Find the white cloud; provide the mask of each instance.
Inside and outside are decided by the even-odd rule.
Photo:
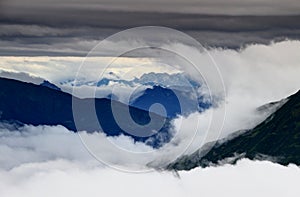
[[[198,149],[203,143],[225,137],[235,131],[252,128],[269,115],[268,110],[263,113],[256,110],[258,107],[270,102],[277,101],[287,97],[299,90],[300,78],[298,77],[300,72],[300,56],[297,54],[300,49],[300,41],[285,41],[278,43],[273,43],[270,45],[250,45],[244,49],[239,51],[231,50],[213,49],[209,50],[209,53],[217,64],[224,82],[226,93],[226,97],[224,102],[220,102],[218,108],[212,108],[201,114],[192,114],[188,117],[181,118],[175,121],[177,131],[183,134],[182,139],[191,139],[197,130],[198,132],[194,139],[194,142],[186,153],[186,155]],[[177,51],[183,51],[183,54],[197,62],[197,67],[201,72],[205,65],[212,65],[208,53],[200,53],[196,50],[180,44],[176,44],[169,47]],[[220,131],[215,125],[222,124],[222,120],[219,116],[223,106],[226,110],[223,128]],[[186,72],[190,73],[191,77],[196,78],[198,74],[194,72],[194,69],[187,67]],[[215,74],[207,72],[205,77],[211,80],[215,80]],[[199,125],[198,129],[196,128],[199,121]]]
[[[163,72],[172,73],[174,72],[173,68],[168,67],[164,65],[159,65],[159,63],[155,62],[150,58],[141,58],[119,57],[115,59],[114,57],[49,57],[45,56],[31,57],[0,56],[0,69],[12,72],[25,72],[35,76],[39,76],[57,84],[60,82],[71,79],[83,79],[87,81],[99,81],[103,77],[101,73],[107,74],[112,71],[119,76],[121,76],[125,79],[131,80],[135,77],[140,77],[142,74],[150,72]]]
[[[41,162],[61,158],[78,161],[87,160],[92,159],[88,153],[83,146],[80,139],[78,135],[72,132],[61,126],[38,126],[36,127],[28,125],[19,129],[4,129],[8,126],[5,125],[0,131],[0,152],[1,156],[0,161],[0,167],[2,168],[9,169],[15,167],[24,163],[37,162]]]
[[[212,167],[204,169],[199,168],[186,172],[180,172],[180,179],[167,172],[155,172],[138,174],[126,173],[100,167],[88,167],[81,163],[76,163],[65,160],[57,160],[46,162],[25,164],[9,171],[0,170],[0,195],[13,197],[58,196],[119,196],[200,196],[244,196],[248,197],[257,196],[282,196],[295,197],[299,195],[298,185],[300,176],[300,169],[295,166],[284,167],[268,162],[262,162],[245,160],[239,161],[237,165],[233,166],[227,165],[220,167]]]
[[[33,76],[27,73],[21,72],[9,72],[4,70],[0,70],[0,77],[3,78],[13,79],[21,81],[31,83],[40,85],[38,84],[40,84],[45,80],[39,77]]]
[[[286,167],[266,161],[252,161],[245,159],[241,160],[235,166],[225,165],[220,167],[196,168],[190,171],[179,172],[180,178],[175,177],[171,172],[159,172],[150,169],[147,173],[133,173],[115,170],[105,166],[92,158],[84,148],[77,134],[71,132],[60,126],[51,127],[47,126],[27,126],[15,131],[12,125],[6,129],[0,128],[0,152],[1,156],[0,163],[0,196],[20,197],[53,196],[97,196],[101,195],[118,196],[124,195],[137,196],[164,196],[168,195],[177,196],[197,196],[201,195],[206,196],[256,196],[260,195],[277,196],[285,195],[291,197],[298,195],[298,184],[300,176],[300,168],[293,165]],[[125,164],[131,162],[127,155],[115,155],[105,143],[106,136],[100,134],[92,134],[90,139],[97,141],[97,147],[106,153],[106,157],[115,158],[114,162]],[[152,149],[141,143],[135,145],[132,139],[124,136],[109,139],[127,150],[136,151],[148,151]],[[145,158],[141,155],[136,157],[135,164],[145,165]]]
[[[159,149],[154,149],[150,146],[148,146],[141,142],[136,142],[130,137],[122,135],[114,137],[108,137],[102,133],[98,133],[88,134],[82,131],[77,134],[72,132],[61,126],[36,126],[26,125],[17,129],[13,127],[7,130],[8,125],[2,125],[0,131],[0,168],[7,169],[11,169],[16,167],[25,163],[40,162],[45,162],[49,160],[64,159],[76,162],[82,162],[93,163],[99,161],[104,165],[109,165],[114,168],[127,171],[140,172],[149,171],[149,168],[161,168],[179,156],[183,151],[187,144],[183,142],[178,143],[178,137],[173,139],[171,143],[167,144]]]
[[[0,161],[0,168],[7,169],[14,168],[25,163],[40,162],[44,162],[49,160],[64,159],[76,162],[83,162],[92,163],[98,160],[102,163],[121,170],[132,171],[149,171],[149,166],[155,168],[159,168],[171,161],[180,153],[182,146],[177,147],[172,143],[165,147],[158,149],[154,149],[150,146],[148,146],[141,142],[136,142],[130,137],[122,135],[114,137],[108,137],[103,133],[98,133],[88,134],[82,131],[77,134],[61,126],[36,126],[26,125],[17,129],[9,125],[0,125],[0,152],[1,156]],[[10,127],[12,129],[6,129]]]

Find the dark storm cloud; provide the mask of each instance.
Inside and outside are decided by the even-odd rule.
[[[107,10],[151,12],[161,12],[165,13],[169,12],[176,13],[193,13],[221,15],[223,14],[228,15],[282,15],[299,14],[300,10],[300,2],[297,0],[240,0],[167,0],[4,0],[3,5],[14,8],[34,7],[39,8],[47,7],[50,8],[63,8],[81,9],[83,8],[91,10]]]
[[[183,11],[180,9],[171,11],[167,9],[160,12],[154,12],[154,8],[161,6],[161,10],[172,2],[168,0],[153,2],[147,7],[149,3],[143,3],[144,9],[140,8],[141,4],[132,0],[107,2],[91,1],[67,0],[61,1],[48,1],[26,0],[21,1],[11,0],[11,1],[1,1],[0,24],[0,55],[68,55],[83,56],[101,40],[110,35],[129,28],[140,26],[164,26],[176,29],[185,32],[207,46],[219,47],[238,48],[250,43],[261,43],[266,44],[273,40],[292,39],[300,39],[300,16],[245,16],[211,15],[196,14],[192,10],[188,11]],[[204,1],[196,2],[189,0],[184,3],[187,8],[190,4],[203,5],[210,5],[215,11],[211,14],[220,14],[224,7],[222,1],[214,0],[215,4]],[[225,9],[232,9],[234,0],[230,0]],[[172,1],[175,7],[183,5],[180,1]],[[248,3],[252,2],[252,6],[262,4],[257,1],[247,1]],[[291,1],[289,5],[294,5],[294,9],[298,6],[297,2]],[[272,1],[275,7],[282,4],[277,1]],[[265,0],[264,6],[270,4],[271,0]],[[239,6],[247,5],[244,3],[238,3]],[[130,6],[121,6],[126,2]],[[286,11],[286,5],[281,8]],[[296,13],[292,11],[288,13]],[[150,9],[145,10],[146,7]],[[283,14],[279,12],[276,14]]]

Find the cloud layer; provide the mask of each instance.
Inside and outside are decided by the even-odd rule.
[[[277,197],[282,196],[296,197],[298,194],[298,186],[300,174],[299,168],[295,166],[284,167],[268,162],[260,162],[245,160],[240,161],[236,166],[232,166],[226,165],[222,167],[202,169],[198,168],[187,172],[180,172],[180,179],[175,177],[170,173],[164,173],[154,172],[143,174],[136,174],[124,173],[108,169],[96,167],[91,168],[84,165],[64,160],[57,160],[49,162],[25,164],[9,171],[0,170],[0,196],[7,196],[16,197],[23,196],[25,197],[46,196],[100,196],[104,195],[115,196],[155,196],[159,195],[164,196],[197,196],[201,195],[206,196],[219,196],[224,195],[233,197],[242,195],[248,197],[265,195]]]
[[[45,1],[27,0],[28,4],[23,1],[3,1],[0,5],[0,55],[27,56],[86,56],[89,51],[100,41],[113,34],[126,29],[142,26],[161,26],[173,28],[188,34],[206,46],[230,48],[239,49],[247,44],[256,43],[268,44],[273,40],[296,39],[300,39],[299,12],[299,4],[296,0],[292,0],[288,3],[286,2],[265,0],[245,3],[245,1],[236,3],[236,0],[232,0],[224,2],[219,0],[215,3],[200,0],[200,2],[166,2],[164,3],[156,1],[152,3],[142,1],[143,6],[138,6],[138,3],[131,0],[114,3],[104,2],[100,4],[93,2],[70,1],[64,2],[60,2],[59,6],[51,1]],[[189,11],[180,13],[178,10],[185,10],[185,8],[193,10],[198,8],[208,10],[202,13],[198,11],[190,12]],[[254,13],[249,15],[247,11],[251,12],[257,11],[269,16],[258,16]],[[246,16],[234,16],[234,11],[246,14]],[[218,15],[227,9],[228,15]],[[157,8],[161,8],[166,10],[157,13]],[[292,16],[288,14],[285,16],[284,12],[289,12],[290,7]],[[169,8],[175,10],[175,12],[167,12]],[[124,6],[124,4],[132,4],[132,6]],[[109,9],[110,6],[117,8],[118,9]],[[150,9],[147,11],[143,10],[142,8]],[[118,8],[123,8],[121,12]],[[217,8],[217,12],[212,11]],[[108,8],[104,7],[108,4]],[[100,6],[104,6],[103,10]],[[155,8],[150,8],[154,5]]]
[[[138,12],[157,12],[190,13],[190,14],[197,13],[205,14],[246,15],[284,15],[299,14],[299,10],[300,6],[298,0],[288,0],[284,2],[277,0],[251,0],[245,1],[229,0],[225,2],[221,0],[215,0],[211,1],[205,0],[188,0],[184,1],[176,0],[157,0],[143,1],[143,2],[136,0],[122,0],[106,1],[102,0],[98,1],[90,0],[85,1],[79,0],[65,0],[61,1],[55,0],[56,1],[44,0],[43,2],[36,0],[12,0],[10,1],[4,1],[3,5],[11,9],[22,9],[32,7],[41,9],[47,7],[50,9],[71,9],[76,10],[86,8],[84,9],[97,10],[108,10]]]
[[[225,165],[220,167],[198,168],[185,172],[179,172],[180,179],[170,172],[162,172],[152,171],[145,173],[136,173],[122,172],[103,165],[90,156],[83,146],[77,134],[72,133],[61,127],[48,127],[40,126],[38,127],[26,126],[20,131],[15,131],[15,127],[6,125],[5,127],[10,129],[1,129],[0,134],[0,150],[1,154],[0,167],[0,196],[7,196],[16,197],[23,196],[27,197],[44,196],[86,196],[103,195],[118,196],[122,195],[141,196],[167,195],[178,196],[188,195],[191,196],[218,196],[222,195],[239,196],[248,196],[263,195],[280,196],[284,195],[293,197],[298,195],[298,185],[300,174],[300,168],[292,165],[286,167],[266,161],[252,161],[245,159],[241,160],[235,166]],[[121,158],[108,152],[106,154],[119,159]],[[126,139],[119,138],[120,142],[126,143]],[[133,150],[139,146],[135,146]]]

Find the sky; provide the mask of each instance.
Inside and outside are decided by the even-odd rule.
[[[298,0],[288,0],[283,2],[279,0],[250,0],[246,1],[230,0],[225,2],[221,0],[187,0],[183,1],[179,0],[150,0],[146,1],[134,0],[116,0],[112,1],[104,0],[88,0],[84,1],[80,0],[53,0],[55,1],[47,0],[40,1],[38,0],[12,0],[10,1],[3,1],[3,5],[18,9],[31,7],[32,8],[43,8],[48,7],[49,9],[54,8],[64,9],[67,8],[75,9],[106,10],[129,11],[152,12],[157,12],[190,13],[212,14],[241,15],[284,15],[299,14],[300,5]]]
[[[116,171],[101,164],[88,153],[78,135],[61,126],[35,126],[27,125],[18,129],[13,125],[0,125],[0,196],[77,196],[97,194],[113,195],[154,196],[159,191],[160,195],[180,196],[184,195],[197,196],[204,194],[211,196],[259,196],[297,196],[300,173],[299,168],[292,165],[285,167],[265,161],[261,162],[245,160],[240,161],[234,166],[211,167],[204,169],[198,168],[188,172],[179,172],[180,179],[169,172],[157,172],[152,170],[179,156],[184,148],[186,154],[190,154],[199,149],[204,143],[225,137],[236,131],[252,128],[267,117],[271,112],[258,113],[257,108],[267,103],[284,99],[299,90],[300,56],[300,0],[226,0],[110,0],[104,1],[88,0],[0,0],[0,75],[38,83],[45,79],[57,84],[78,77],[82,79],[98,79],[99,73],[94,70],[102,69],[117,52],[149,43],[160,44],[167,49],[183,54],[198,63],[195,68],[203,71],[208,79],[215,81],[216,74],[208,71],[204,65],[211,65],[210,58],[216,64],[224,86],[224,98],[218,106],[203,113],[195,113],[175,119],[172,123],[177,134],[171,143],[156,152],[150,157],[132,157],[125,154],[111,153],[112,149],[104,143],[99,144],[95,147],[105,151],[99,154],[114,167],[118,166],[121,170],[140,168],[152,171],[140,174]],[[143,75],[139,72],[128,73],[129,68],[136,64],[144,72],[166,72],[172,75],[173,69],[158,66],[156,59],[161,57],[161,50],[150,53],[146,49],[123,54],[108,70],[132,78]],[[174,29],[184,33],[202,44],[207,50],[200,50],[189,42],[181,42],[176,34],[144,32],[142,39],[104,39],[118,32],[140,26],[162,26]],[[131,138],[124,136],[109,139],[127,150],[147,152],[153,148],[141,143],[134,143]],[[181,65],[178,59],[166,56],[165,60],[173,66],[177,66],[191,77],[197,78],[193,69]],[[102,40],[103,44],[98,56],[89,58],[89,69],[85,68],[78,72],[90,51]],[[108,138],[100,134],[96,138],[102,142]],[[86,140],[94,138],[81,131]],[[128,92],[128,88],[124,87],[119,96]],[[204,134],[215,131],[211,139]],[[63,90],[72,92],[70,87]],[[223,117],[224,109],[227,117]],[[211,120],[215,121],[211,128]]]
[[[195,0],[181,1],[177,0],[149,1],[126,0],[110,1],[100,1],[92,0],[84,1],[76,0],[70,1],[27,0],[23,1],[19,0],[2,0],[0,4],[0,55],[27,56],[84,56],[101,40],[113,34],[126,29],[141,26],[161,26],[173,28],[188,34],[205,46],[229,48],[238,49],[252,43],[269,44],[272,40],[299,39],[300,31],[299,17],[300,12],[299,1],[295,0],[282,1],[276,0],[253,0],[243,1],[231,0],[226,2],[219,0],[210,1],[206,0]]]

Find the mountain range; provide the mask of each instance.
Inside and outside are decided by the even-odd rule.
[[[100,87],[97,91],[104,92],[101,88],[105,88],[106,96],[101,93],[101,97],[115,100],[126,103],[126,102],[120,100],[118,96],[106,89],[113,89],[114,85],[119,84],[117,85],[134,88],[136,89],[129,98],[129,105],[141,109],[172,118],[176,117],[178,115],[186,115],[197,111],[201,112],[209,108],[212,104],[209,99],[205,99],[206,97],[197,93],[197,89],[201,87],[201,84],[180,73],[171,74],[163,73],[154,73],[152,72],[144,74],[138,78],[136,77],[131,80],[124,80],[112,72],[98,81],[92,81],[85,79],[71,80],[71,79],[61,82],[59,85],[73,87]],[[153,103],[158,103],[164,105],[165,111],[158,107],[154,107],[150,108]]]
[[[46,81],[38,85],[30,83],[18,81],[14,79],[0,78],[0,121],[11,123],[18,125],[28,124],[33,125],[62,125],[72,131],[103,132],[109,136],[127,135],[132,137],[136,141],[144,142],[156,148],[160,147],[171,139],[172,135],[169,131],[171,127],[170,118],[150,111],[141,107],[129,106],[117,101],[106,98],[92,98],[80,99],[62,91],[56,86]],[[204,147],[190,155],[181,157],[167,167],[169,170],[189,170],[199,166],[203,167],[227,164],[235,164],[239,159],[244,158],[263,160],[269,160],[284,165],[293,164],[300,165],[300,91],[285,99],[282,105],[275,102],[262,106],[257,110],[262,110],[277,105],[276,110],[265,120],[254,128],[243,132],[237,132],[228,138],[207,144]],[[127,132],[118,123],[115,119],[114,113],[119,114],[119,117],[128,117],[127,111],[136,124],[126,123],[129,129],[136,130],[135,124],[142,125],[147,125],[151,120],[156,124],[164,123],[158,132],[146,137],[132,134]],[[153,92],[145,92],[141,99],[134,102],[138,106],[142,99],[145,101],[144,105],[150,106],[151,102],[156,103]],[[164,94],[172,94],[162,87],[154,87],[155,91],[161,92],[156,96],[159,98]],[[77,123],[74,119],[73,108],[74,103],[78,106],[80,114],[77,114]],[[90,116],[88,110],[91,103],[95,109],[96,119]],[[166,108],[171,108],[175,106],[171,101],[167,100],[161,105],[170,105]],[[206,149],[206,147],[210,147],[213,144],[212,148]],[[111,107],[115,106],[115,112]],[[174,99],[174,95],[169,98]]]
[[[170,139],[169,129],[170,125],[168,118],[140,109],[112,100],[106,98],[96,99],[91,98],[83,99],[77,98],[67,93],[61,91],[48,83],[39,85],[19,81],[12,79],[0,78],[0,120],[11,123],[37,125],[62,125],[72,131],[103,132],[109,136],[116,136],[122,134],[131,136],[135,140],[150,143],[151,146],[158,147]],[[150,121],[150,117],[153,122],[159,124],[163,124],[159,131],[148,137],[130,134],[120,127],[114,117],[114,113],[124,117],[130,116],[135,121],[132,123],[126,122],[128,128],[135,130],[135,124],[142,125],[147,125]],[[75,102],[80,113],[77,116],[77,123],[74,119],[73,106]],[[96,114],[96,120],[87,109],[92,106],[95,110]],[[116,111],[111,110],[113,105]],[[101,127],[98,126],[100,122]],[[127,114],[128,110],[130,115]]]

